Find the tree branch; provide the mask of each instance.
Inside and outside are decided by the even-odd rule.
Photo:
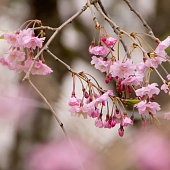
[[[35,62],[38,58],[43,52],[44,50],[48,48],[48,47],[52,41],[56,36],[62,28],[63,28],[70,23],[76,18],[84,12],[87,8],[87,4],[83,6],[82,9],[75,14],[60,26],[61,27],[56,28],[56,30],[52,35],[47,42],[40,51],[34,58],[30,67],[28,71],[23,79],[23,81],[29,78],[30,74],[30,73]]]

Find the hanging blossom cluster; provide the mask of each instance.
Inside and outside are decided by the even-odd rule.
[[[19,73],[23,71],[23,72],[27,73],[32,63],[32,58],[33,60],[35,52],[36,48],[38,53],[42,47],[43,43],[46,37],[40,38],[37,36],[35,36],[34,29],[32,28],[26,28],[28,29],[19,30],[13,33],[5,33],[4,36],[4,40],[6,40],[8,44],[12,45],[11,46],[7,52],[5,53],[3,57],[0,57],[0,62],[3,66],[7,66],[10,70],[14,70]],[[41,59],[38,59],[31,70],[31,74],[34,75],[45,75],[52,72],[52,69],[45,64],[45,59],[44,61],[43,55],[41,55]],[[42,35],[42,34],[43,33],[39,34]]]
[[[119,35],[117,39],[110,37],[106,32],[106,36],[101,31],[102,27],[99,27],[100,31],[100,39],[96,47],[93,40],[89,48],[89,53],[93,55],[92,58],[91,63],[94,67],[102,72],[106,73],[105,83],[109,83],[114,77],[116,80],[116,90],[120,93],[120,97],[114,96],[112,90],[102,90],[98,84],[97,91],[97,95],[94,89],[97,86],[92,86],[90,78],[86,88],[82,85],[83,96],[81,100],[75,97],[75,83],[74,81],[73,91],[72,95],[69,101],[69,105],[71,106],[70,111],[72,116],[78,116],[83,115],[84,118],[90,117],[95,118],[95,126],[101,128],[113,128],[117,124],[121,125],[118,131],[120,136],[124,136],[124,127],[126,126],[133,125],[134,121],[134,111],[130,117],[129,117],[125,109],[124,105],[132,104],[134,108],[137,108],[144,126],[146,126],[146,120],[148,116],[155,120],[156,124],[158,121],[155,115],[157,111],[161,110],[160,105],[156,102],[154,102],[155,98],[154,96],[159,94],[160,90],[157,83],[149,84],[150,74],[153,70],[157,68],[163,62],[167,62],[167,54],[165,50],[170,44],[170,36],[166,39],[158,44],[157,48],[151,54],[150,52],[147,59],[146,55],[141,63],[134,64],[130,53],[130,57],[124,57],[122,61],[114,56],[114,47],[116,43],[119,43]],[[161,89],[166,93],[170,93],[170,74],[169,75],[166,70],[166,80],[164,80]],[[110,97],[112,102],[112,106],[109,111],[108,101]],[[107,106],[107,113],[103,113],[103,108]],[[165,118],[170,117],[170,112],[165,114]],[[131,94],[136,94],[134,99],[131,98]],[[132,46],[132,51],[137,47]],[[89,89],[87,92],[87,86]],[[75,81],[75,78],[72,79]],[[75,76],[73,73],[73,77]]]

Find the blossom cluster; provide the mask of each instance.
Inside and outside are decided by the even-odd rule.
[[[146,125],[146,116],[150,116],[151,118],[155,118],[156,112],[160,110],[160,105],[156,102],[152,102],[155,98],[154,95],[158,95],[160,92],[160,90],[157,83],[149,84],[150,72],[155,69],[164,62],[168,61],[167,60],[165,49],[170,45],[170,36],[166,39],[158,44],[157,48],[151,53],[149,53],[148,58],[144,56],[143,62],[135,64],[131,58],[131,56],[123,59],[122,61],[118,59],[113,55],[115,43],[119,40],[106,35],[102,34],[99,42],[96,47],[93,40],[89,48],[89,53],[93,55],[92,58],[91,63],[94,67],[102,72],[106,73],[105,83],[106,81],[107,85],[114,77],[116,80],[116,90],[120,93],[120,98],[113,96],[113,92],[109,90],[101,94],[100,90],[98,95],[91,92],[95,90],[89,90],[88,95],[87,92],[83,95],[83,99],[77,99],[73,94],[69,102],[69,104],[71,107],[70,111],[72,116],[81,115],[85,118],[89,117],[96,118],[95,122],[95,126],[101,128],[111,128],[120,123],[120,127],[118,131],[120,136],[123,136],[124,132],[124,127],[129,125],[133,125],[134,117],[134,112],[130,118],[126,112],[123,105],[132,104],[134,108],[138,108],[138,112],[141,116],[144,125]],[[167,74],[166,79],[168,80],[164,80],[161,88],[165,93],[169,93],[170,83],[170,74]],[[110,98],[113,104],[111,113],[109,113],[109,109],[107,105],[107,113],[104,117],[102,110],[109,98]],[[132,93],[135,94],[135,99],[130,98]],[[84,106],[84,98],[87,98],[86,104]],[[99,103],[101,107],[99,112]],[[123,106],[123,109],[120,108],[120,105]],[[170,113],[166,113],[166,118],[167,116]]]
[[[4,40],[6,40],[8,44],[12,45],[11,46],[9,50],[5,53],[3,57],[0,57],[0,62],[3,66],[7,66],[10,70],[14,70],[20,73],[20,72],[24,71],[26,73],[29,69],[32,63],[32,59],[34,58],[34,50],[42,48],[42,45],[45,39],[45,37],[41,38],[37,37],[34,32],[33,29],[29,28],[27,29],[25,29],[17,31],[13,33],[5,33],[4,36]],[[49,67],[45,64],[45,60],[42,58],[41,60],[39,59],[36,61],[31,71],[31,74],[36,75],[45,75],[52,72],[51,68]]]

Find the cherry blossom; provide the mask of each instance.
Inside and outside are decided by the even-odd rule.
[[[109,36],[106,40],[106,44],[107,46],[111,46],[115,44],[117,40],[117,39],[110,37]]]
[[[5,33],[4,35],[4,39],[8,41],[7,42],[13,46],[14,47],[20,47],[19,40],[19,35],[16,33]]]
[[[143,87],[139,89],[135,90],[136,95],[142,97],[145,95],[148,95],[150,99],[153,95],[153,94],[157,94],[158,95],[160,91],[156,86],[158,86],[158,84],[156,83],[151,83],[153,84],[149,84],[145,87]]]
[[[45,37],[41,38],[35,37],[33,37],[26,36],[22,38],[22,44],[25,49],[26,47],[29,48],[35,49],[37,47],[41,48],[42,46],[43,41],[44,43]]]
[[[164,115],[164,119],[166,119],[170,120],[170,112],[165,112]]]
[[[170,74],[168,74],[167,77],[168,80],[170,80]]]
[[[138,103],[133,106],[138,108],[139,114],[143,114],[144,113],[145,115],[149,115],[147,114],[152,113],[154,115],[157,113],[155,112],[160,110],[160,105],[159,104],[155,102],[150,102],[142,101]]]
[[[95,126],[101,128],[103,128],[103,123],[101,119],[99,118],[98,117],[95,121]]]
[[[165,50],[170,44],[170,36],[168,36],[165,40],[159,43],[155,51],[154,52],[158,55],[164,57],[168,54],[165,52]]]
[[[75,98],[77,97],[71,97],[69,101],[69,106],[79,106],[82,100],[80,99]]]
[[[19,50],[16,49],[16,48],[13,50],[11,49],[6,52],[4,56],[9,62],[15,64],[17,60],[18,61],[20,61],[18,62],[25,60],[25,52],[23,52]]]
[[[114,77],[118,76],[120,78],[127,78],[131,75],[133,75],[135,70],[136,66],[133,64],[131,59],[129,59],[125,62],[121,62],[119,59],[118,61],[113,63],[114,64],[110,66],[110,72],[113,78]]]
[[[166,93],[168,93],[169,89],[169,88],[168,84],[165,84],[165,83],[161,86],[161,90],[162,90]]]
[[[92,56],[92,59],[91,64],[95,64],[95,66],[94,67],[102,72],[108,72],[109,70],[110,65],[111,61],[110,60],[108,61],[104,61],[102,57],[99,57],[99,58],[95,56]]]
[[[89,48],[89,52],[90,54],[99,55],[103,55],[108,53],[109,51],[109,49],[104,46],[96,46],[94,47],[90,46]]]
[[[45,64],[43,64],[41,60],[37,61],[36,61],[31,71],[32,74],[35,75],[45,75],[50,73],[53,72],[52,69]],[[29,58],[25,61],[25,70],[23,71],[27,72],[32,62],[32,60],[33,59]]]
[[[124,126],[133,125],[133,121],[128,117],[124,117],[126,118],[123,118],[121,125]]]

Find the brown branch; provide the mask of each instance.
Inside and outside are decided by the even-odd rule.
[[[56,114],[54,110],[47,100],[43,95],[36,87],[29,78],[27,79],[26,79],[33,89],[37,92],[44,102],[46,104],[47,104],[48,107],[54,116],[60,126],[64,133],[67,137],[68,138],[69,138],[67,133],[64,127],[62,122],[60,120]]]
[[[99,26],[99,24],[94,13],[92,9],[90,0],[87,0],[87,4],[91,12],[93,19],[94,23],[95,21],[96,27],[97,29]]]
[[[84,12],[87,8],[87,4],[83,6],[82,9],[75,14],[60,26],[61,27],[56,28],[56,30],[52,35],[47,42],[39,52],[34,58],[30,67],[28,71],[23,79],[23,81],[29,78],[30,74],[30,73],[35,62],[38,58],[43,52],[44,50],[48,48],[48,47],[52,41],[56,36],[62,28],[63,28],[70,23],[76,18]]]
[[[102,0],[98,0],[98,5],[99,3],[100,8],[98,7],[96,3],[94,3],[95,8],[101,13],[101,12],[111,20],[110,18],[111,18],[107,12],[106,11],[101,1]],[[113,29],[117,36],[118,34],[119,36],[120,31],[118,26],[114,23],[113,22],[111,23],[110,21],[109,23]],[[124,49],[127,54],[128,59],[129,57],[129,55],[127,47],[122,39],[120,39],[120,41]],[[108,20],[105,18],[104,16],[105,20]]]
[[[148,31],[149,35],[154,36],[152,37],[156,40],[159,38],[156,38],[151,28],[143,18],[140,13],[133,8],[129,0],[123,0],[129,7],[131,11],[133,11],[136,15],[141,21],[143,25]]]

